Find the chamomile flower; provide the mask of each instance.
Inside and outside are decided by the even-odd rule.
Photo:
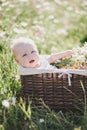
[[[10,106],[10,104],[8,100],[4,100],[3,99],[2,104],[5,108],[9,108]]]

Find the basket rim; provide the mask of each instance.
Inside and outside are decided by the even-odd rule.
[[[21,66],[19,68],[19,74],[22,75],[31,75],[35,74],[48,73],[57,73],[70,74],[77,74],[87,76],[87,69],[56,69],[58,68],[52,69],[46,69],[32,68],[25,68]]]

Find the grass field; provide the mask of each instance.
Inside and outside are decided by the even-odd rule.
[[[41,109],[33,108],[31,106],[31,102],[30,104],[27,110],[26,111],[25,104],[25,103],[20,97],[21,84],[20,83],[20,78],[18,74],[18,67],[15,62],[10,48],[11,44],[11,40],[16,37],[23,36],[32,38],[36,43],[40,54],[50,54],[55,52],[59,52],[67,49],[71,49],[78,46],[79,45],[83,45],[87,39],[87,1],[85,0],[69,0],[71,1],[65,0],[0,0],[0,130],[87,130],[87,112],[85,111],[83,116],[82,116],[77,113],[77,114],[72,113],[67,113],[63,114],[61,110],[60,111],[56,113],[57,112],[51,111],[43,102],[43,106]],[[19,97],[21,102],[18,102]]]

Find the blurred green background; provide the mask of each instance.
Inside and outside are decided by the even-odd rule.
[[[52,53],[67,49],[78,46],[80,44],[84,44],[84,43],[87,39],[87,24],[86,26],[87,18],[87,4],[86,0],[77,0],[79,1],[73,0],[68,1],[66,0],[6,0],[1,0],[0,3],[0,43],[9,44],[9,42],[12,38],[20,36],[30,37],[31,38],[35,41],[38,46],[40,53]]]

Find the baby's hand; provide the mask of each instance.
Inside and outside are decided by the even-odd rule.
[[[72,56],[73,52],[72,50],[69,50],[65,51],[58,53],[52,55],[47,59],[49,63],[52,63],[58,60],[63,58]]]

